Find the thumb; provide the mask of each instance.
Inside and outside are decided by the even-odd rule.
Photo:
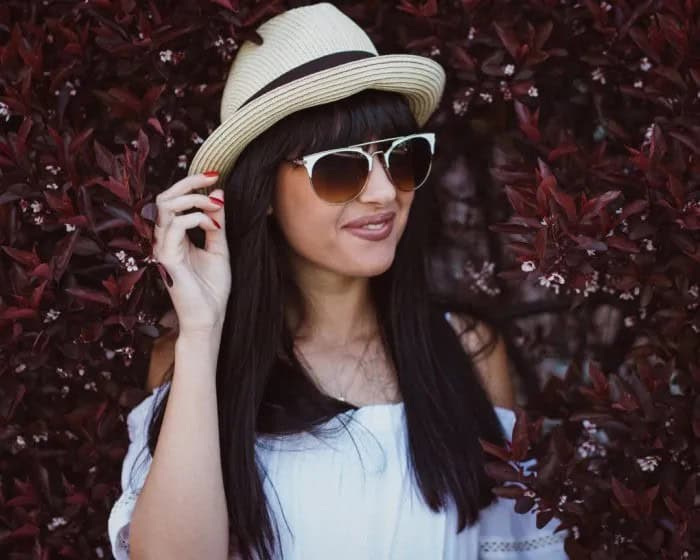
[[[205,251],[227,254],[228,248],[226,238],[225,205],[222,205],[217,209],[206,213],[222,227],[215,229],[209,229],[205,230]],[[224,200],[224,192],[221,188],[210,191],[209,196],[220,200]]]

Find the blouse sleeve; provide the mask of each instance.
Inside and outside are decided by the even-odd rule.
[[[152,458],[147,446],[147,430],[156,404],[156,400],[163,391],[164,385],[155,388],[151,394],[129,412],[127,419],[127,424],[129,439],[129,445],[122,464],[121,473],[121,481],[122,493],[113,505],[108,520],[108,534],[113,555],[116,560],[129,560],[129,529],[131,517],[137,498],[142,488],[151,464]]]
[[[554,532],[560,520],[554,518],[539,530],[536,525],[536,513],[532,511],[522,514],[514,512],[514,500],[498,497],[497,501],[481,511],[479,523],[479,560],[563,560],[569,558],[564,549],[564,541],[568,533],[566,530]],[[516,416],[512,410],[496,406],[495,410],[509,440],[511,439]],[[531,460],[521,464],[529,471],[535,466],[535,461]]]

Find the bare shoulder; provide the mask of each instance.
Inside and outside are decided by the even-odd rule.
[[[160,322],[163,326],[174,327],[173,331],[155,340],[151,352],[147,379],[146,382],[146,389],[150,391],[170,380],[173,372],[174,362],[175,342],[177,338],[177,321],[174,312],[170,312],[163,317]]]
[[[493,404],[506,408],[513,408],[515,401],[514,391],[505,344],[500,334],[484,322],[461,314],[449,313],[447,319],[457,334],[465,350],[472,360],[482,383]]]

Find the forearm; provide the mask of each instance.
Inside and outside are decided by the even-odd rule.
[[[225,560],[228,553],[228,518],[223,483],[220,454],[215,371],[221,332],[217,330],[208,335],[196,335],[180,334],[175,345],[175,368],[158,441],[149,472],[133,512],[130,533],[131,557],[137,560],[176,558],[180,560],[208,558]]]

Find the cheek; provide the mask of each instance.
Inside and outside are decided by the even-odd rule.
[[[342,212],[342,206],[331,206],[319,199],[312,190],[305,172],[300,173],[292,172],[280,172],[278,178],[275,193],[274,211],[276,220],[292,249],[297,253],[313,261],[313,256],[319,253],[328,252],[333,246],[333,242],[338,226]]]

